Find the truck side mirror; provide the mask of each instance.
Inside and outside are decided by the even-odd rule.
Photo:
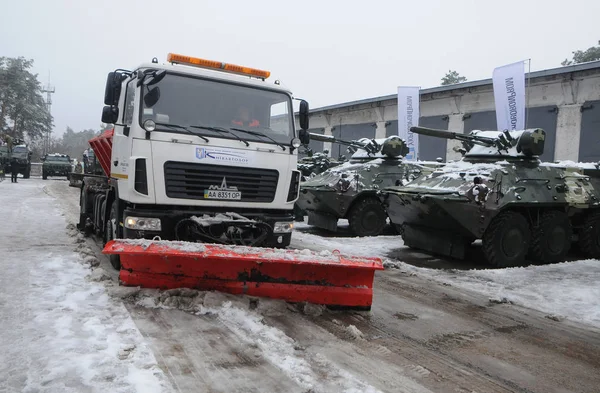
[[[307,101],[303,100],[302,99],[300,103],[299,114],[299,120],[300,128],[304,130],[308,130],[309,128],[309,105]]]
[[[121,78],[119,73],[113,72],[108,73],[105,89],[104,105],[118,105],[119,98],[121,89]]]
[[[118,107],[114,106],[104,106],[103,108],[101,121],[104,123],[109,124],[114,124],[117,122],[119,113]]]

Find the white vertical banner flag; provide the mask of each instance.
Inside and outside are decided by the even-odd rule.
[[[526,101],[525,78],[525,70],[524,61],[522,61],[495,68],[493,74],[493,87],[498,130],[523,130],[525,127]]]
[[[419,155],[418,134],[410,133],[410,128],[414,126],[418,126],[420,113],[420,87],[410,86],[400,86],[398,89],[398,133],[401,138],[405,140],[409,149],[409,153],[406,157],[406,160],[417,160]]]

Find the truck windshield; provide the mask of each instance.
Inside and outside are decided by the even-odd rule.
[[[178,125],[186,127],[195,133],[219,138],[238,139],[233,135],[209,129],[205,127],[224,128],[248,140],[270,143],[276,142],[287,145],[293,137],[291,102],[290,97],[283,93],[238,85],[171,74],[167,74],[162,81],[157,84],[160,90],[160,97],[157,103],[148,108],[144,102],[141,123],[148,119],[152,119],[157,123]],[[157,130],[172,132],[179,132],[176,128],[157,125]],[[257,134],[240,133],[236,129],[257,131]],[[274,142],[260,135],[260,132],[272,138]]]

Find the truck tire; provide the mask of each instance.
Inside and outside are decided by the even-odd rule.
[[[485,256],[489,264],[498,267],[510,267],[519,265],[523,263],[528,252],[530,243],[531,233],[528,222],[522,214],[512,211],[507,211],[501,213],[494,218],[486,230],[482,238],[483,250]]]
[[[556,211],[547,211],[542,214],[537,225],[532,230],[532,234],[530,250],[530,256],[533,261],[540,263],[553,263],[563,261],[567,255],[571,246],[572,230],[568,216],[564,212]]]
[[[25,171],[24,176],[23,174],[24,179],[28,179],[30,178],[31,168],[30,166],[27,166]]]
[[[579,233],[579,238],[578,245],[582,253],[591,258],[600,258],[600,211],[592,212],[585,218],[583,226]]]
[[[114,239],[120,238],[119,233],[119,224],[117,208],[117,202],[116,200],[112,202],[109,218],[105,224],[105,244]],[[121,270],[120,255],[111,254],[109,256],[109,260],[112,267],[116,270]]]
[[[348,213],[348,218],[351,231],[358,236],[376,236],[382,233],[386,224],[387,214],[381,202],[373,198],[365,198],[355,203]]]
[[[45,172],[43,172],[42,175],[43,180],[47,180],[47,173]]]

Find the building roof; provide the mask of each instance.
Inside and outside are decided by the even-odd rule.
[[[525,78],[535,78],[546,77],[570,73],[595,69],[600,69],[600,60],[583,63],[527,73]],[[488,85],[492,85],[492,78],[441,86],[431,88],[421,89],[421,94],[428,94],[460,89],[464,89]],[[347,107],[384,101],[397,99],[397,94],[382,96],[342,103],[311,109],[310,112],[313,113],[344,108]]]

